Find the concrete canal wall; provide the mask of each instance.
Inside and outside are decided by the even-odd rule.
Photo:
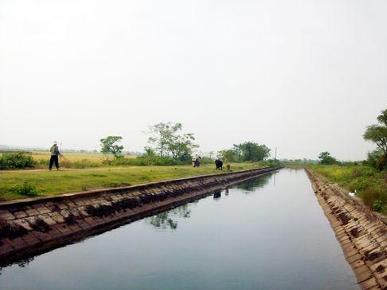
[[[387,289],[387,235],[387,230],[384,217],[378,215],[362,204],[360,200],[350,197],[347,192],[338,186],[329,182],[322,176],[310,170],[306,170],[311,181],[313,189],[321,206],[331,225],[335,232],[337,238],[341,245],[346,258],[353,269],[360,285],[364,289]]]
[[[0,265],[5,265],[13,261],[49,250],[71,242],[115,227],[182,204],[202,197],[212,192],[226,187],[276,170],[276,168],[262,168],[236,172],[210,175],[139,185],[67,194],[51,197],[29,199],[0,203]]]

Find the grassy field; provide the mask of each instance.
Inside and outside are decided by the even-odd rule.
[[[387,172],[385,171],[380,172],[371,167],[362,165],[350,165],[346,166],[330,165],[312,165],[311,168],[320,173],[332,181],[352,192],[356,190],[357,194],[364,202],[366,204],[374,209],[387,214]]]
[[[95,162],[101,162],[105,159],[105,155],[104,155],[100,153],[80,153],[68,152],[64,152],[63,154],[67,160],[72,161],[72,162],[79,161],[85,159]],[[38,151],[32,151],[31,154],[34,160],[39,161],[48,161],[50,157],[50,152]]]
[[[72,168],[100,167],[104,166],[103,161],[107,159],[113,159],[113,156],[107,156],[103,154],[99,153],[82,153],[68,152],[64,152],[62,157],[60,155],[60,161],[61,167]],[[48,166],[48,162],[50,158],[50,152],[37,151],[33,151],[31,155],[33,159],[37,162],[37,168],[45,168]],[[125,158],[135,158],[135,156],[125,156]]]
[[[37,190],[39,196],[46,196],[69,192],[73,192],[108,187],[113,187],[127,185],[133,185],[143,183],[205,174],[220,173],[220,171],[214,169],[214,165],[204,165],[199,168],[195,168],[188,166],[139,166],[117,167],[104,167],[81,169],[69,169],[57,171],[39,170],[30,170],[0,171],[0,200],[9,200],[29,197],[21,193],[16,189],[24,184],[28,184]],[[257,163],[239,163],[235,164],[231,164],[231,170],[235,171],[260,167]]]

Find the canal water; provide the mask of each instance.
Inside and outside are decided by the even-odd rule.
[[[114,290],[141,289],[286,289],[359,289],[353,272],[346,262],[339,244],[315,197],[304,170],[284,170],[243,183],[200,200],[121,227],[78,243],[54,250],[19,264],[1,269],[0,288],[5,290],[88,289]]]

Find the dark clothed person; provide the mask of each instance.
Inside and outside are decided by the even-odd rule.
[[[56,143],[55,142],[53,146],[51,146],[50,151],[51,155],[49,163],[49,170],[52,170],[54,163],[57,170],[59,169],[59,156],[60,154],[59,149]]]

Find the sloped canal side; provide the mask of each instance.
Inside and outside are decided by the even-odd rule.
[[[352,267],[357,277],[358,282],[363,289],[387,289],[387,227],[383,216],[378,215],[362,204],[359,199],[350,197],[347,192],[338,186],[327,181],[327,179],[311,170],[306,170],[311,181],[318,200],[336,234],[337,239],[340,241],[343,251],[348,262]]]
[[[241,183],[227,190],[217,191],[212,195],[121,227],[87,239],[80,243],[69,245],[38,256],[20,265],[12,265],[2,269],[0,277],[0,289],[69,289],[246,289],[358,289],[355,276],[345,259],[339,244],[315,197],[305,171],[283,169],[278,172]]]

